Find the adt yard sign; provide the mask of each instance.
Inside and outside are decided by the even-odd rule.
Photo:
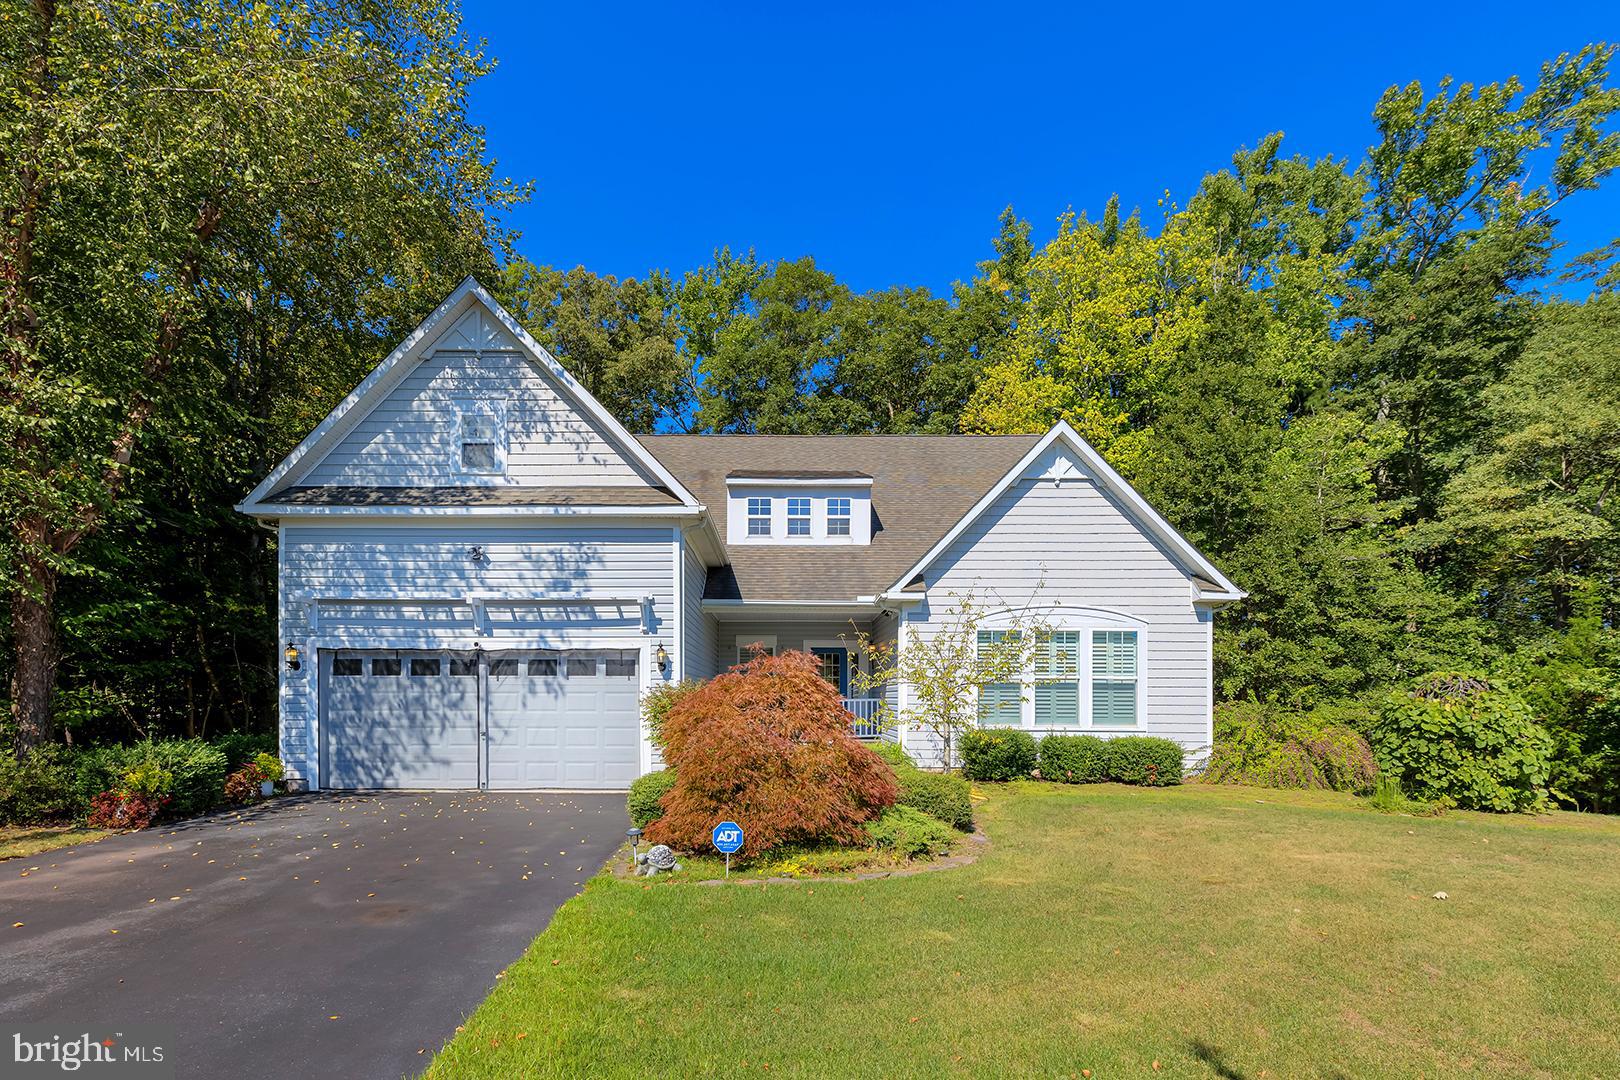
[[[730,821],[724,821],[716,826],[712,833],[712,839],[714,846],[726,856],[726,876],[729,876],[729,866],[731,854],[741,849],[744,843],[744,833],[741,827]]]
[[[725,821],[715,827],[712,834],[713,843],[716,849],[726,854],[731,854],[742,848],[744,841],[744,832],[735,822]]]

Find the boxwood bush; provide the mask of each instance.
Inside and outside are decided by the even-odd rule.
[[[1418,681],[1411,691],[1390,693],[1371,732],[1381,767],[1398,781],[1407,793],[1421,799],[1444,800],[1462,808],[1503,812],[1536,810],[1545,804],[1553,742],[1521,697],[1480,677],[1456,674],[1434,674]]]
[[[944,823],[913,807],[898,805],[884,810],[878,818],[865,826],[874,846],[883,850],[890,850],[909,859],[947,853],[956,839],[953,830]]]
[[[633,826],[644,829],[663,814],[662,798],[674,786],[676,778],[673,769],[664,769],[647,773],[631,783],[627,798],[627,809]]]
[[[1037,764],[1037,747],[1033,736],[1027,732],[1013,729],[990,728],[969,730],[962,733],[958,740],[963,775],[972,780],[985,781],[1006,781],[1028,777]]]
[[[926,772],[914,767],[902,767],[896,770],[899,792],[896,805],[912,807],[961,831],[972,831],[973,817],[969,783],[958,776]]]
[[[1149,786],[1167,786],[1181,783],[1183,770],[1183,751],[1178,744],[1168,739],[1142,736],[1126,736],[1104,740],[1104,759],[1108,779],[1122,783]]]
[[[1105,781],[1107,776],[1105,740],[1089,735],[1054,735],[1047,736],[1040,741],[1038,752],[1041,777],[1046,780],[1069,783],[1091,783]]]

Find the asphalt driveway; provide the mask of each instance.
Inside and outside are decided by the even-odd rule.
[[[239,1075],[388,1078],[417,1073],[565,901],[622,841],[628,823],[622,794],[390,793],[342,797],[319,795],[278,800],[266,807],[0,863],[0,1025],[64,1020],[81,1024],[165,1024],[178,1033],[170,1057],[182,1078]]]

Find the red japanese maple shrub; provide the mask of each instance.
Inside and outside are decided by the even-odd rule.
[[[784,844],[828,842],[863,846],[869,840],[862,826],[897,799],[895,776],[886,762],[851,735],[852,716],[842,707],[839,691],[819,674],[815,659],[809,653],[789,652],[777,657],[761,655],[681,697],[663,721],[664,759],[677,775],[673,789],[663,798],[664,814],[647,828],[647,839],[687,851],[710,850],[712,828],[725,819],[737,822],[745,832],[744,855],[755,855]]]

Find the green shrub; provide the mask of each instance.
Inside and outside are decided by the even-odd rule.
[[[662,748],[664,744],[662,733],[664,722],[672,708],[685,697],[704,684],[696,680],[683,680],[679,682],[656,684],[641,699],[642,714],[652,745]]]
[[[169,798],[160,810],[164,817],[190,817],[206,813],[222,804],[224,783],[229,767],[226,754],[216,746],[196,739],[143,741],[129,746],[98,747],[79,753],[74,784],[79,805],[87,808],[96,795],[107,791]],[[169,774],[165,791],[143,791],[159,773]]]
[[[73,754],[66,746],[50,745],[26,753],[20,758],[0,748],[0,824],[47,824],[64,823],[81,818],[87,805],[78,798],[75,782]]]
[[[1038,752],[1041,777],[1046,780],[1069,783],[1092,783],[1104,781],[1107,777],[1105,740],[1089,735],[1048,735],[1040,741]]]
[[[1170,740],[1156,737],[1129,736],[1112,738],[1105,741],[1104,759],[1108,778],[1116,782],[1147,786],[1166,786],[1179,784],[1182,778],[1183,752],[1178,744]]]
[[[897,805],[909,806],[962,831],[971,831],[974,825],[969,783],[958,776],[926,772],[914,767],[902,767],[896,771],[899,790]]]
[[[230,732],[211,740],[210,744],[226,756],[228,769],[233,770],[255,762],[260,754],[275,756],[279,751],[277,736],[273,733]]]
[[[647,773],[631,783],[627,798],[627,809],[633,825],[638,828],[644,828],[663,814],[661,799],[675,784],[675,772],[670,768]]]
[[[1377,762],[1367,741],[1356,731],[1317,712],[1311,714],[1254,700],[1221,704],[1216,713],[1215,743],[1201,778],[1204,782],[1242,784],[1277,788],[1322,789],[1360,793],[1371,790],[1377,775]]]
[[[897,772],[904,769],[917,769],[916,764],[898,742],[879,741],[869,744],[873,750]]]
[[[1552,738],[1535,720],[1524,699],[1481,678],[1451,674],[1435,674],[1419,680],[1411,692],[1394,692],[1387,698],[1371,733],[1381,766],[1415,797],[1430,800],[1444,799],[1461,808],[1506,812],[1535,810],[1545,805]]]
[[[896,805],[885,809],[879,817],[865,826],[874,846],[882,850],[892,851],[908,859],[948,853],[955,841],[955,833],[947,824],[911,806]]]
[[[137,760],[148,759],[172,775],[171,801],[165,809],[165,816],[189,817],[207,813],[221,804],[224,784],[229,768],[226,755],[212,745],[196,739],[145,741],[132,748],[136,753]]]
[[[962,772],[968,779],[983,781],[1005,781],[1028,777],[1036,765],[1037,757],[1036,743],[1032,735],[1024,731],[992,728],[967,730],[960,735],[958,745],[962,761]]]

